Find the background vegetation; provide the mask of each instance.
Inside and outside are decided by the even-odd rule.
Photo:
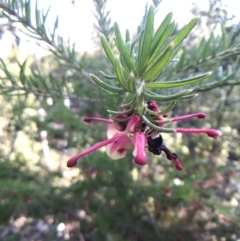
[[[230,18],[220,0],[209,1],[209,11],[203,12],[195,5],[192,10],[200,19],[198,24],[185,42],[178,56],[180,64],[168,66],[163,77],[170,79],[183,78],[211,70],[214,74],[203,83],[194,86],[194,91],[200,94],[196,99],[178,102],[170,115],[174,116],[199,111],[207,112],[208,118],[203,122],[198,120],[184,121],[178,127],[209,127],[221,130],[223,134],[220,139],[213,140],[201,135],[190,135],[168,134],[164,136],[168,146],[178,154],[183,166],[183,171],[177,171],[164,155],[157,157],[149,154],[149,164],[141,168],[132,164],[130,155],[122,160],[114,161],[107,157],[104,152],[98,151],[81,159],[77,168],[67,169],[66,162],[71,156],[88,146],[105,138],[107,126],[86,124],[81,121],[84,116],[100,115],[107,117],[106,109],[113,109],[124,101],[116,95],[108,95],[92,82],[87,73],[110,72],[111,68],[96,40],[97,50],[94,55],[76,52],[74,46],[55,34],[58,24],[57,18],[50,33],[46,28],[47,14],[38,9],[31,0],[1,0],[0,5],[2,20],[0,26],[1,36],[8,30],[16,37],[7,59],[0,59],[0,78],[0,117],[0,240],[34,240],[127,241],[183,241],[187,240],[236,241],[240,239],[240,201],[239,160],[240,156],[239,79],[239,58],[240,48],[239,25],[231,25]],[[19,50],[20,30],[42,43],[49,50],[48,55],[40,58],[29,56],[23,60]],[[104,10],[108,0],[93,0],[96,9],[94,13],[97,20],[95,31],[103,34],[113,44],[111,13]],[[145,16],[138,27],[138,33],[142,30]],[[162,5],[157,1],[153,1],[156,7]],[[219,32],[214,31],[219,28]]]

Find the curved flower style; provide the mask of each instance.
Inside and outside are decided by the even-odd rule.
[[[147,164],[146,151],[146,146],[149,151],[155,155],[160,155],[163,151],[166,155],[167,159],[174,161],[176,170],[182,170],[182,166],[175,153],[173,153],[164,145],[162,136],[159,132],[145,124],[140,115],[132,112],[115,116],[114,120],[107,119],[96,117],[88,117],[84,118],[84,122],[100,121],[109,124],[107,132],[107,139],[94,145],[91,147],[79,153],[66,162],[68,167],[72,167],[76,165],[78,159],[104,146],[106,147],[106,153],[111,159],[116,160],[124,158],[126,156],[127,150],[133,146],[133,150],[134,164],[143,165]],[[153,115],[150,116],[152,119],[160,127],[164,129],[165,123],[176,122],[196,117],[199,118],[205,118],[206,114],[201,112],[182,116],[175,117],[170,119],[166,119],[167,114],[159,115],[159,108],[155,101],[147,101],[147,107]],[[220,131],[212,129],[180,128],[175,128],[173,132],[182,133],[194,133],[198,134],[202,133],[206,134],[210,137],[215,138],[221,135]]]

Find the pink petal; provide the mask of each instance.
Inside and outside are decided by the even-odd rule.
[[[121,130],[116,129],[114,124],[110,124],[112,125],[109,125],[107,132],[107,136],[108,138],[112,138],[114,136],[118,134],[125,134],[125,132],[123,131],[119,131]]]
[[[110,144],[106,146],[106,152],[109,157],[114,160],[117,160],[125,157],[126,155],[126,148],[130,148],[132,144],[131,140],[129,138],[126,134],[118,134],[114,136],[115,140]]]
[[[114,142],[116,138],[117,137],[113,137],[113,138],[106,140],[103,141],[94,145],[87,149],[79,153],[70,159],[68,160],[67,165],[68,167],[72,167],[76,165],[77,164],[77,160],[82,157],[102,147]]]
[[[134,162],[139,165],[145,165],[147,162],[146,156],[146,152],[145,148],[147,141],[147,139],[144,133],[142,132],[136,132],[133,137],[134,148],[133,153],[132,153],[135,158],[134,157]]]
[[[127,129],[126,127],[127,132],[131,133],[135,133],[136,131],[142,127],[142,124],[140,116],[136,115],[135,115],[133,116],[132,116],[127,125]]]

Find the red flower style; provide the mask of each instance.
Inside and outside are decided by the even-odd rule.
[[[147,146],[149,151],[156,155],[160,155],[163,151],[169,160],[173,160],[175,164],[176,169],[182,170],[182,166],[175,153],[173,153],[164,145],[162,136],[161,136],[160,132],[153,129],[145,124],[142,119],[141,116],[135,113],[129,113],[130,117],[126,114],[117,115],[113,120],[96,117],[88,117],[84,118],[85,122],[99,121],[109,124],[107,132],[107,139],[94,145],[91,147],[79,153],[66,162],[68,167],[72,167],[76,165],[78,159],[100,148],[105,146],[107,155],[112,159],[116,160],[124,158],[126,155],[126,149],[133,147],[134,164],[143,165],[147,164],[146,151]],[[199,118],[206,118],[206,113],[195,113],[192,114],[166,119],[168,114],[151,116],[152,118],[159,127],[164,128],[165,123],[176,122],[196,117]],[[173,132],[182,133],[197,133],[195,134],[203,133],[214,138],[220,136],[221,132],[213,129],[175,128]],[[151,111],[157,113],[159,112],[159,108],[155,101],[148,101],[147,108]]]

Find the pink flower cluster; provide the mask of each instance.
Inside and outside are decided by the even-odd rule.
[[[121,114],[114,118],[120,121],[95,117],[88,117],[84,118],[84,122],[100,121],[108,124],[107,139],[94,145],[71,158],[67,163],[68,168],[76,165],[78,159],[100,148],[105,146],[107,155],[112,159],[117,160],[126,157],[126,149],[133,147],[132,154],[134,158],[134,163],[140,165],[144,165],[147,163],[146,148],[155,155],[160,155],[162,151],[166,154],[167,158],[174,161],[176,169],[181,170],[182,168],[181,164],[177,158],[176,154],[171,152],[163,143],[163,140],[161,134],[145,124],[139,115],[130,113],[129,116],[126,114]],[[177,128],[173,131],[180,133],[204,133],[213,138],[220,136],[222,132],[212,129],[203,129],[181,128]],[[165,122],[174,122],[189,119],[194,117],[201,118],[206,118],[206,113],[195,113],[192,114],[176,117],[169,119]],[[148,101],[147,108],[152,111],[158,113],[159,108],[155,101]],[[164,122],[167,115],[156,115],[152,117],[159,122],[158,127],[164,127]]]

